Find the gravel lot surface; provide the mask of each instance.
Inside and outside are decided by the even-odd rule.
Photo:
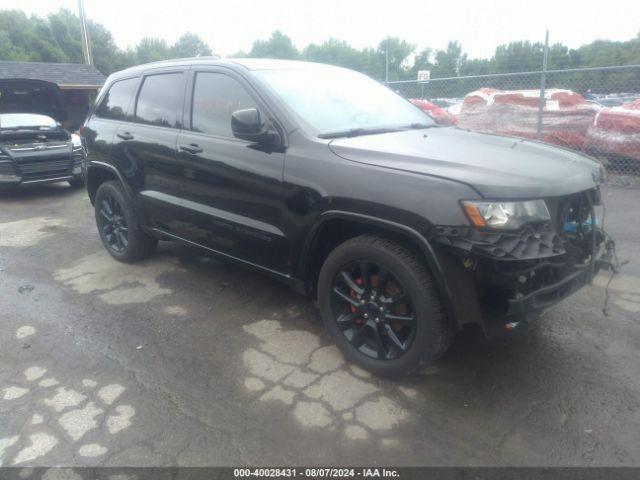
[[[632,261],[610,285],[609,317],[601,313],[608,276],[600,274],[593,284],[542,316],[525,335],[488,342],[471,333],[460,335],[449,355],[416,375],[396,382],[377,379],[347,364],[328,339],[312,301],[299,296],[273,280],[171,243],[162,243],[156,256],[141,264],[125,265],[112,260],[100,244],[86,192],[59,184],[25,189],[0,198],[0,465],[101,465],[118,466],[307,465],[640,465],[640,189],[611,187],[606,190],[608,230],[618,242],[619,259]]]

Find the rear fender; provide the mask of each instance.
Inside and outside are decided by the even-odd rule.
[[[103,176],[105,172],[108,173],[109,177],[119,182],[125,194],[130,201],[140,221],[140,226],[151,235],[151,225],[145,211],[136,197],[136,194],[125,180],[120,171],[114,166],[105,162],[95,161],[90,161],[87,167],[86,185],[90,200],[93,205],[95,201],[95,194],[100,184],[104,182]]]
[[[90,161],[87,166],[87,174],[86,182],[90,200],[92,204],[94,204],[95,194],[100,183],[104,183],[102,179],[106,172],[109,176],[115,179],[120,183],[128,197],[133,200],[134,197],[133,192],[124,180],[117,168],[110,164],[104,162],[94,161]]]

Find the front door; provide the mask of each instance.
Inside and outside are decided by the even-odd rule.
[[[220,252],[280,273],[288,272],[287,261],[289,246],[285,233],[283,208],[284,202],[283,180],[284,156],[282,148],[264,148],[234,137],[231,132],[231,115],[233,111],[246,108],[258,108],[265,119],[271,116],[244,79],[222,69],[194,68],[190,75],[187,96],[190,100],[185,112],[185,129],[178,134],[177,154],[182,172],[183,187],[180,195],[183,206],[189,210],[188,223],[183,225],[182,237]]]

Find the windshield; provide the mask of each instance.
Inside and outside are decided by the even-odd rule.
[[[295,114],[315,129],[321,136],[337,132],[360,131],[388,131],[394,129],[435,125],[431,118],[410,103],[381,84],[362,74],[347,69],[327,67],[293,70],[260,70],[253,73],[267,83]]]
[[[6,129],[13,128],[41,128],[46,129],[55,128],[57,125],[56,121],[50,117],[44,115],[15,113],[16,114],[0,114],[0,128]]]

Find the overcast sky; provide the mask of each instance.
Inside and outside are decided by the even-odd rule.
[[[561,42],[573,48],[596,39],[627,40],[636,36],[640,30],[640,0],[609,0],[605,2],[554,0],[466,0],[399,0],[379,2],[372,0],[240,0],[84,0],[87,16],[104,25],[113,33],[116,43],[123,48],[134,45],[145,36],[162,37],[170,44],[184,32],[190,31],[201,36],[218,55],[227,56],[239,50],[248,51],[256,38],[267,38],[276,28],[288,34],[300,50],[310,43],[319,43],[331,37],[346,41],[357,48],[377,45],[384,36],[398,36],[416,44],[419,49],[428,46],[435,49],[444,48],[449,40],[455,39],[461,41],[464,51],[471,57],[490,57],[497,45],[514,40],[543,41],[545,28],[550,30],[551,42]],[[77,0],[2,0],[2,8],[15,8],[42,15],[65,7],[77,12]]]

